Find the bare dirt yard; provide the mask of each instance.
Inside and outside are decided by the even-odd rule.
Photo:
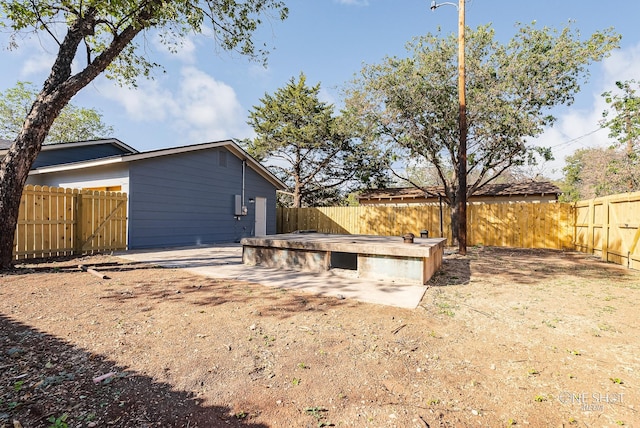
[[[324,427],[518,427],[597,427],[640,426],[640,274],[574,252],[488,248],[470,248],[468,256],[447,255],[442,269],[432,280],[418,309],[409,310],[316,296],[253,284],[194,276],[179,269],[160,268],[104,255],[28,264],[0,275],[0,427]],[[108,279],[77,269],[80,264],[92,266]]]

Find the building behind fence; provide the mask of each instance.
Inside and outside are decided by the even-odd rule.
[[[467,242],[469,246],[478,245],[567,250],[575,250],[599,256],[605,261],[624,265],[631,268],[640,269],[640,192],[611,196],[575,203],[544,203],[470,204],[467,208]],[[449,207],[433,205],[399,207],[376,206],[303,208],[278,208],[277,233],[289,233],[301,230],[314,230],[321,233],[358,234],[401,236],[410,232],[418,236],[426,229],[431,237],[445,237],[452,246],[452,239]]]
[[[126,231],[127,197],[124,193],[59,188],[53,187],[28,185],[24,189],[20,206],[19,217],[14,240],[14,256],[16,260],[30,258],[50,257],[126,249],[127,229]]]

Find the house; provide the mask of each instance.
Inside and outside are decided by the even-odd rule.
[[[128,249],[134,249],[185,246],[231,242],[239,242],[242,237],[276,234],[276,191],[284,189],[285,185],[267,169],[230,140],[140,152],[116,139],[44,145],[28,177],[28,184],[73,188],[126,192],[128,196]],[[0,158],[6,153],[6,149],[0,149]]]
[[[555,185],[549,182],[537,181],[529,182],[497,184],[487,184],[476,190],[473,195],[468,198],[468,203],[503,203],[526,202],[556,202],[561,193],[560,189]],[[431,186],[421,189],[413,187],[406,188],[369,189],[362,192],[358,195],[358,200],[361,205],[374,205],[403,206],[419,204],[439,204],[440,195],[444,195],[444,188],[440,186]]]

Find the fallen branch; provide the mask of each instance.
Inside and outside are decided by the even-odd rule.
[[[400,330],[407,326],[407,324],[403,324],[392,331],[393,334],[397,334]]]
[[[116,372],[110,372],[94,378],[93,377],[93,382],[97,384],[106,379],[108,379],[116,375]]]
[[[87,268],[89,267],[82,265],[77,266],[83,271],[86,272],[90,273],[100,278],[101,279],[110,279],[108,276],[92,268]]]

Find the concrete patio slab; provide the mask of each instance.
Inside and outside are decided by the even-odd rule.
[[[238,244],[225,244],[221,245],[203,246],[173,249],[139,250],[114,253],[116,256],[129,260],[154,264],[169,268],[180,268],[195,274],[220,279],[231,279],[255,283],[271,287],[284,288],[320,295],[355,300],[363,302],[413,309],[418,306],[426,290],[426,286],[385,280],[360,279],[354,276],[354,272],[335,269],[317,273],[296,271],[244,265],[242,261],[242,246]]]

